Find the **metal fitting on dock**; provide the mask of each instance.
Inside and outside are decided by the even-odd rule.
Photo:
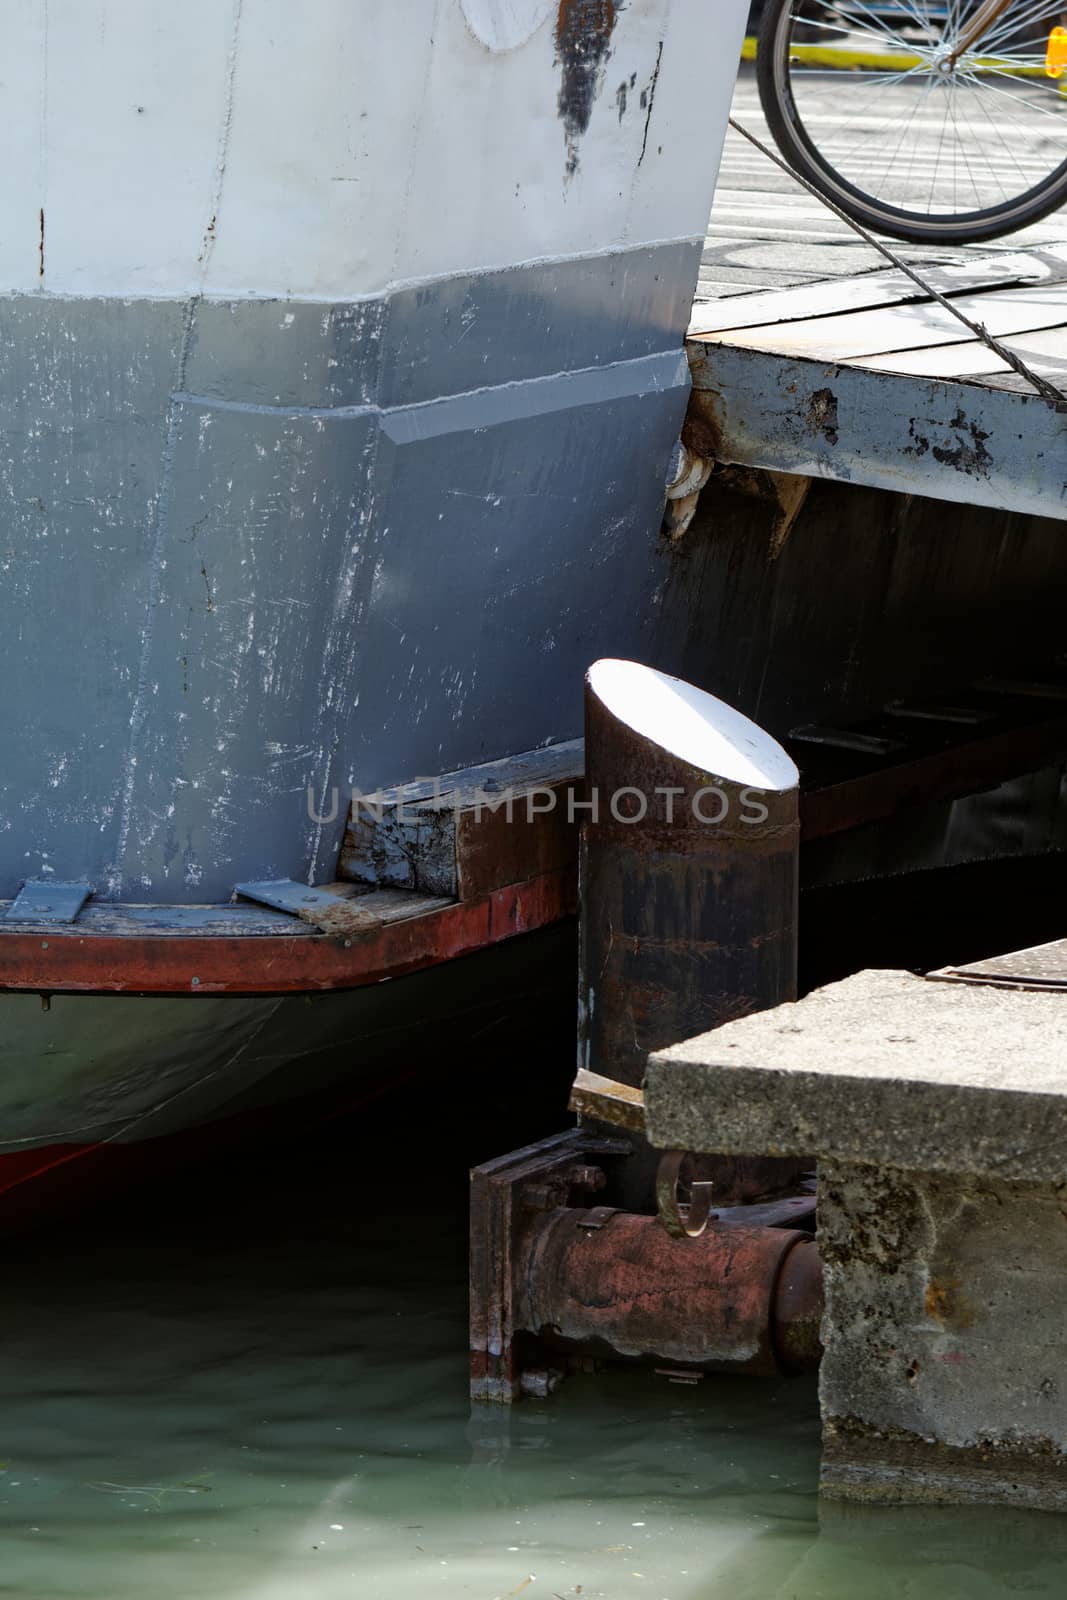
[[[823,1296],[821,1264],[811,1234],[790,1226],[793,1201],[726,1208],[710,1216],[699,1236],[673,1236],[659,1216],[641,1215],[592,1202],[618,1184],[618,1170],[633,1154],[628,1141],[602,1138],[579,1129],[542,1141],[474,1169],[471,1188],[471,1398],[509,1402],[526,1393],[547,1394],[564,1370],[607,1359],[650,1363],[674,1378],[695,1380],[705,1371],[726,1370],[766,1376],[794,1373],[819,1363]],[[773,1211],[778,1225],[749,1225],[763,1218]]]

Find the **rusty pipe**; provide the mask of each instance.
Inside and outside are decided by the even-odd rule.
[[[816,1248],[809,1234],[785,1229],[710,1226],[697,1238],[671,1238],[655,1218],[606,1208],[561,1208],[546,1215],[524,1238],[516,1264],[515,1328],[536,1336],[543,1345],[569,1354],[645,1360],[697,1372],[717,1369],[771,1376],[817,1365],[821,1352],[819,1329],[823,1304],[822,1275]]]

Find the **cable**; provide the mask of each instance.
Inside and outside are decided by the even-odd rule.
[[[728,125],[802,186],[920,288],[927,295],[958,320],[979,340],[1034,388],[1038,394],[1058,411],[1067,411],[1067,394],[1030,369],[1018,354],[1005,345],[982,324],[971,319],[949,299],[925,282],[920,274],[905,262],[891,249],[840,208],[809,180],[795,170],[780,156],[755,135],[731,117]]]

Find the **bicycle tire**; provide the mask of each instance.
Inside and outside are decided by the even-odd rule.
[[[757,85],[762,109],[777,145],[789,164],[843,211],[871,231],[916,244],[978,242],[1001,237],[1043,219],[1067,202],[1067,159],[1037,185],[1012,200],[978,210],[956,214],[931,216],[882,203],[848,181],[833,167],[806,130],[791,89],[789,69],[790,20],[795,0],[765,0],[757,41]],[[1063,129],[1067,136],[1067,113]]]

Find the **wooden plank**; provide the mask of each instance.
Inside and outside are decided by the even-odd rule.
[[[72,931],[100,935],[225,938],[314,937],[323,930],[307,920],[246,901],[217,905],[187,906],[104,903],[86,905]],[[347,883],[331,887],[345,896],[355,895],[376,926],[391,925],[436,912],[454,904],[452,900],[411,891],[388,889],[362,891]],[[0,902],[0,920],[7,921],[5,913],[14,902]]]
[[[888,305],[925,300],[922,291],[898,269],[888,268],[847,278],[826,280],[789,289],[740,295],[695,306],[689,330],[689,338]],[[1067,244],[1059,250],[1036,254],[1012,252],[946,265],[916,264],[916,269],[934,290],[951,297],[982,288],[1007,288],[1024,284],[1054,283],[1067,277]]]
[[[352,882],[338,882],[313,888],[288,880],[273,880],[260,883],[238,884],[235,891],[245,897],[288,913],[322,932],[335,934],[360,932],[378,927],[384,922],[396,922],[410,917],[424,915],[453,903],[452,897],[429,896],[419,892],[396,890],[362,892]]]
[[[376,797],[366,796],[366,800],[377,799],[388,805],[412,805],[446,796],[467,797],[495,789],[555,781],[584,771],[584,741],[578,738],[496,759],[486,763],[416,780],[379,791]]]
[[[386,885],[471,900],[516,883],[570,866],[577,857],[577,826],[569,797],[584,777],[584,741],[571,741],[401,787],[371,805],[355,802],[343,843],[339,874],[365,884]]]
[[[202,936],[206,938],[242,937],[246,938],[314,936],[316,929],[285,914],[250,903],[190,906],[91,903],[82,910],[73,931],[85,931],[93,935],[117,935],[173,937]]]
[[[643,1133],[645,1124],[644,1096],[641,1089],[592,1072],[579,1067],[573,1084],[567,1108],[575,1113],[593,1117],[600,1121],[634,1132]]]
[[[758,328],[711,336],[702,342],[707,349],[723,345],[788,357],[841,363],[890,352],[969,342],[973,337],[965,326],[937,303],[925,302],[808,319],[768,328]],[[1034,289],[961,296],[956,301],[960,309],[995,335],[1002,336],[1050,327],[1067,320],[1067,283]]]
[[[494,811],[478,807],[464,808],[455,814],[457,887],[460,900],[470,900],[525,879],[566,868],[577,860],[580,815],[572,804],[576,792],[584,788],[584,778],[571,779],[563,782],[539,785],[519,794],[509,814],[506,806]]]
[[[367,909],[365,897],[353,898],[353,886],[348,884],[314,887],[288,879],[241,883],[235,886],[236,892],[244,897],[288,913],[324,932],[335,933],[359,932],[377,926],[377,918]]]
[[[987,376],[998,373],[1010,373],[1014,370],[981,341],[974,341],[950,345],[939,344],[924,350],[899,352],[895,351],[863,359],[853,364],[866,370],[888,372],[901,372],[916,376],[951,379]],[[1011,349],[1019,353],[1035,370],[1053,381],[1067,374],[1067,324],[1061,323],[1053,327],[1006,338],[1003,342]]]
[[[378,923],[389,924],[427,915],[442,909],[454,903],[450,898],[425,894],[415,891],[383,889],[360,892],[359,902]],[[344,888],[350,891],[352,886],[345,884]]]

